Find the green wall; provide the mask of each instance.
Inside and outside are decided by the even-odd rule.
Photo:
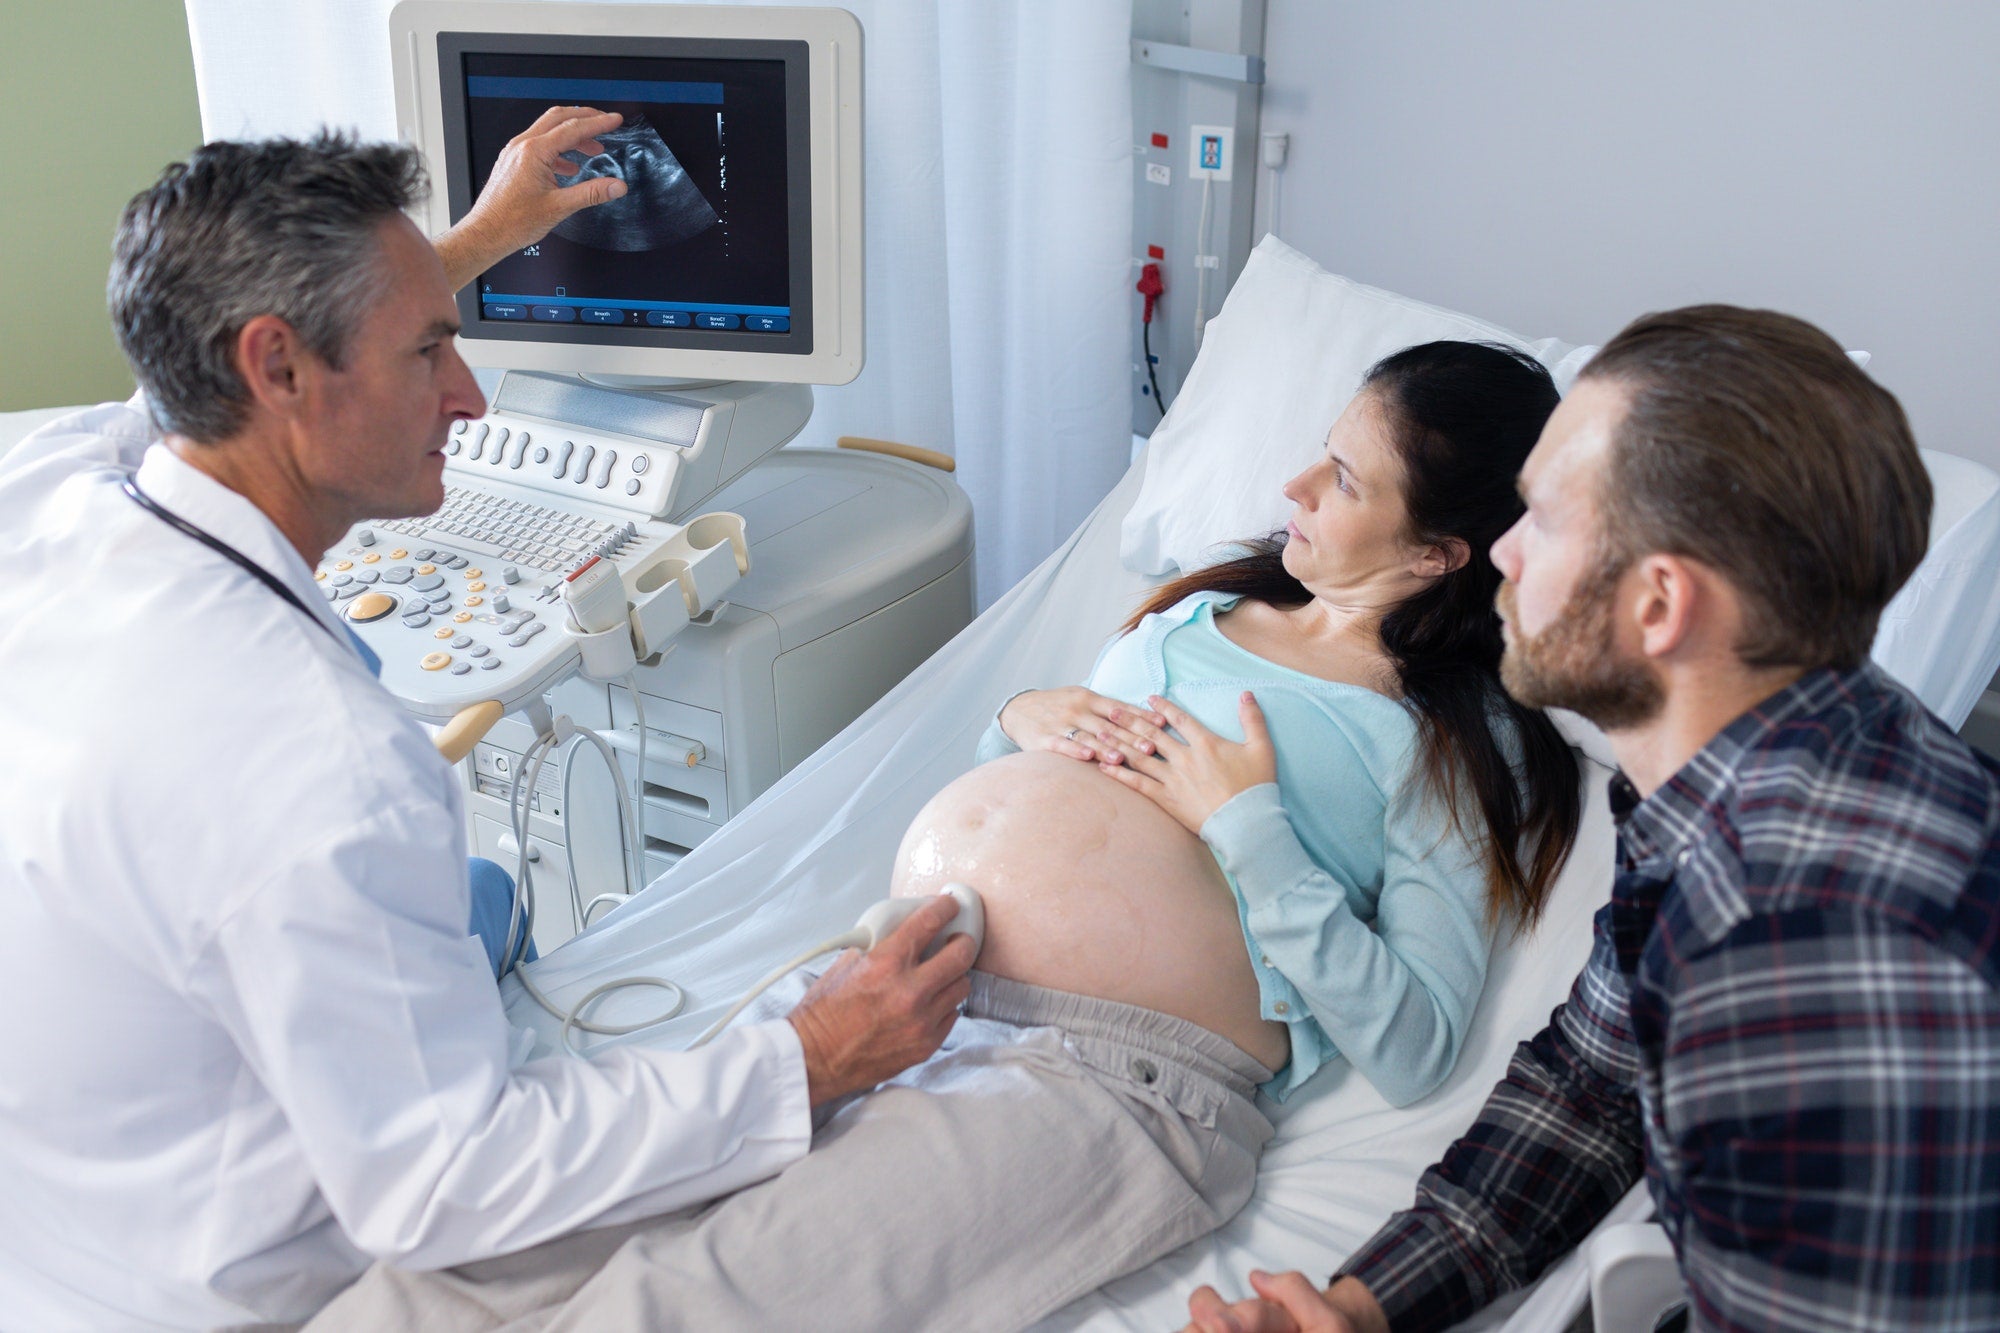
[[[0,122],[10,129],[0,140],[0,376],[0,411],[123,398],[133,386],[107,320],[104,296],[110,241],[123,205],[168,163],[184,156],[202,141],[186,14],[178,0],[0,0]]]

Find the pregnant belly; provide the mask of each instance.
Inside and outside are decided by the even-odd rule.
[[[1290,1057],[1285,1027],[1260,1018],[1257,988],[1231,892],[1208,847],[1158,806],[1081,762],[1045,753],[1019,753],[978,767],[947,786],[916,816],[899,849],[892,887],[895,896],[932,893],[951,880],[969,884],[984,898],[987,927],[980,970],[1027,983],[1149,1008],[1179,1017],[1224,1036],[1274,1070]]]

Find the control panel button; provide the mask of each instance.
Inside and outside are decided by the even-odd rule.
[[[517,584],[521,579],[521,574],[517,567],[510,565],[503,567],[502,574],[503,580],[510,585]]]
[[[450,646],[457,649],[465,649],[473,644],[473,639],[468,635],[462,633],[454,636],[450,642]]]
[[[595,445],[585,444],[582,448],[573,476],[574,482],[578,485],[584,484],[588,477],[596,452]]]
[[[618,455],[615,450],[607,448],[603,454],[598,474],[595,483],[597,488],[602,489],[608,487],[611,472],[616,464]]]
[[[362,528],[355,532],[355,539],[361,546],[371,546],[375,544],[376,536],[372,529]]]
[[[365,569],[356,572],[353,577],[356,582],[367,584],[373,584],[379,579],[380,575],[378,571],[371,569]]]
[[[397,565],[382,571],[381,578],[384,583],[400,585],[409,583],[414,577],[411,569],[406,565]]]
[[[631,459],[629,465],[631,472],[636,475],[642,475],[647,472],[650,466],[650,456],[642,452],[634,455]]]
[[[468,661],[457,661],[452,663],[449,669],[452,674],[457,675],[468,674],[472,669],[472,663]]]
[[[571,457],[575,449],[574,441],[564,440],[558,448],[557,461],[553,473],[555,478],[562,479],[565,475]]]
[[[336,588],[344,586],[354,581],[354,575],[346,573],[336,573],[330,576],[329,582]]]
[[[462,624],[469,622],[473,619],[473,615],[469,612],[462,611],[454,614],[452,618],[454,622]]]
[[[497,657],[488,656],[479,661],[479,665],[481,669],[489,670],[497,668],[501,666],[501,660]]]
[[[469,568],[464,571],[464,577],[469,580],[475,580],[480,579],[483,575],[483,570],[479,568]]]
[[[427,591],[439,588],[444,582],[443,576],[434,572],[427,572],[432,568],[428,566],[419,566],[418,574],[412,581],[410,586],[419,591]]]
[[[429,563],[421,563],[415,567],[415,574],[422,576],[428,576],[436,573],[436,565]],[[419,554],[419,559],[428,561],[431,553],[425,552]]]
[[[478,595],[472,595],[465,598],[464,605],[468,607],[475,607],[483,604],[485,599]]]
[[[346,559],[337,560],[333,565],[333,569],[337,571],[347,571],[353,569],[353,562]]]
[[[398,547],[389,551],[389,558],[392,560],[400,560],[406,558],[409,554],[406,549]]]
[[[398,605],[394,597],[377,591],[361,593],[351,601],[346,609],[347,618],[357,623],[366,623],[381,619],[395,611]]]
[[[646,312],[646,322],[652,327],[688,328],[692,322],[689,313],[680,311],[667,311],[651,310]]]
[[[431,548],[419,548],[414,553],[414,558],[420,561],[430,561],[435,553]],[[419,573],[433,572],[428,569],[418,569]]]
[[[502,593],[496,595],[491,599],[493,608],[497,612],[506,612],[510,606],[510,600],[506,594]]]
[[[546,445],[535,445],[533,452],[533,459],[536,464],[542,464],[547,462],[550,451]]]
[[[451,428],[453,434],[462,436],[467,432],[470,422],[466,419],[458,419]]]
[[[441,627],[434,632],[434,637],[441,640],[448,640],[456,635],[456,631],[448,627]]]
[[[454,437],[446,443],[445,452],[450,456],[457,456],[462,450],[462,441]]]
[[[695,327],[716,330],[731,330],[739,328],[742,322],[740,316],[732,313],[716,312],[702,312],[695,315]]]
[[[626,481],[624,488],[625,492],[629,496],[634,496],[638,495],[642,487],[641,481],[637,478],[631,478]]]
[[[402,623],[409,628],[421,628],[429,624],[431,619],[430,615],[422,611],[415,611],[403,617]]]
[[[419,664],[421,668],[427,671],[437,671],[449,666],[453,660],[451,654],[439,651],[435,651],[426,655],[421,659]]]
[[[470,656],[477,658],[483,658],[490,654],[491,650],[489,646],[484,644],[475,644],[470,649]]]
[[[324,582],[328,577],[326,571],[322,570],[316,570],[314,574],[315,581],[320,582]]]

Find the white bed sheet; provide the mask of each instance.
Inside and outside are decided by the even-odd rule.
[[[904,827],[931,795],[970,766],[976,741],[998,703],[1019,688],[1076,682],[1148,582],[1118,562],[1119,523],[1143,473],[1144,457],[1067,544],[884,699],[626,906],[534,966],[534,976],[559,1001],[572,1001],[605,979],[649,972],[679,981],[689,990],[688,1010],[674,1022],[632,1039],[673,1047],[687,1043],[761,973],[791,953],[846,926],[885,890]],[[1187,1292],[1204,1281],[1237,1295],[1251,1266],[1326,1275],[1391,1212],[1407,1204],[1417,1177],[1470,1122],[1518,1043],[1543,1026],[1588,955],[1590,917],[1608,896],[1613,835],[1604,797],[1605,771],[1589,764],[1589,804],[1578,847],[1551,897],[1544,926],[1531,937],[1500,945],[1459,1065],[1443,1088],[1414,1107],[1396,1111],[1344,1064],[1329,1069],[1274,1115],[1278,1133],[1265,1152],[1257,1192],[1242,1214],[1218,1232],[1077,1302],[1045,1322],[1046,1329],[1160,1329],[1181,1326]],[[1581,1269],[1564,1281],[1546,1281],[1510,1329],[1562,1327],[1580,1303]],[[536,1029],[538,1050],[554,1050],[557,1025],[511,983],[507,1000],[512,1021]],[[657,991],[614,995],[601,1012],[615,1019],[640,1017],[657,1004]],[[1497,1327],[1498,1309],[1468,1327]]]

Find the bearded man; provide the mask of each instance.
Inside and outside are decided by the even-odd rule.
[[[1545,1030],[1521,1047],[1472,1128],[1420,1180],[1414,1206],[1390,1219],[1323,1290],[1300,1274],[1250,1276],[1258,1297],[1229,1306],[1205,1287],[1189,1303],[1203,1333],[1443,1329],[1535,1276],[1578,1243],[1643,1173],[1683,1271],[1693,1328],[1737,1330],[1988,1329],[2000,1320],[2000,788],[1996,771],[1867,659],[1880,612],[1925,552],[1932,492],[1900,406],[1817,328],[1775,313],[1709,305],[1642,317],[1605,346],[1552,417],[1521,475],[1526,515],[1494,548],[1508,645],[1502,676],[1523,703],[1573,708],[1603,727],[1622,768],[1610,791],[1618,829],[1617,877],[1586,967]]]

